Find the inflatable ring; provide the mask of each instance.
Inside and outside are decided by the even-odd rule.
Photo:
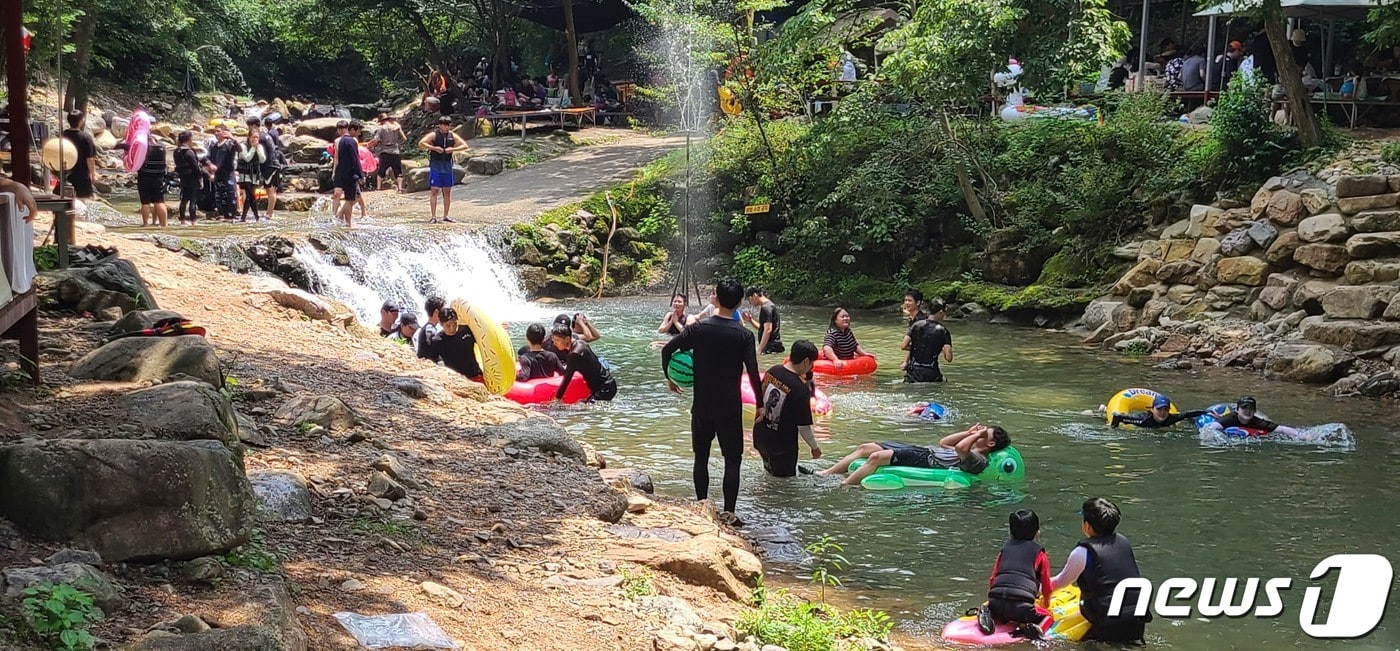
[[[872,490],[895,490],[907,487],[942,487],[951,489],[968,487],[979,481],[1008,482],[1018,482],[1023,480],[1025,475],[1025,464],[1018,450],[1013,445],[988,454],[988,468],[981,473],[976,475],[959,470],[887,465],[881,467],[861,482],[862,487]],[[853,472],[866,463],[864,458],[851,463],[849,470]]]
[[[562,375],[553,376],[526,381],[515,381],[503,397],[520,404],[547,404],[553,400],[563,379]],[[591,394],[586,382],[580,377],[575,377],[570,383],[562,400],[564,404],[573,404],[587,399]]]
[[[1198,429],[1203,429],[1231,414],[1235,411],[1235,405],[1231,403],[1218,403],[1207,408],[1206,413],[1198,417],[1195,422]],[[1241,437],[1262,436],[1270,433],[1259,428],[1241,427],[1224,428],[1224,433],[1228,436]],[[1260,412],[1256,412],[1256,418],[1267,419],[1267,416]]]
[[[514,350],[511,345],[509,335],[500,324],[474,305],[469,305],[460,300],[452,302],[453,309],[457,311],[460,324],[469,328],[476,341],[475,351],[482,373],[482,382],[490,393],[500,396],[505,395],[513,385],[516,371]]]
[[[130,118],[125,141],[127,147],[123,157],[124,167],[128,173],[135,173],[144,165],[149,147],[151,118],[145,111],[137,110]]]
[[[813,415],[818,416],[825,416],[830,414],[833,407],[828,397],[818,388],[810,399]],[[744,404],[752,406],[756,405],[756,399],[751,385],[746,376],[741,376],[740,384],[742,400]],[[760,385],[765,376],[764,372],[760,374]],[[675,361],[675,355],[671,359]]]
[[[1152,407],[1153,402],[1163,395],[1150,389],[1136,388],[1128,388],[1117,393],[1107,401],[1106,421],[1111,425],[1114,414],[1126,414],[1149,411]],[[1169,406],[1169,413],[1174,414],[1179,413],[1174,403]],[[1129,424],[1123,427],[1131,427]]]
[[[369,149],[362,144],[358,145],[358,156],[362,173],[368,176],[374,174],[378,166],[378,160]],[[334,156],[335,150],[337,143],[333,142],[327,146],[327,152]]]
[[[1091,626],[1080,612],[1081,593],[1076,585],[1072,584],[1054,592],[1050,598],[1050,608],[1054,622],[1046,637],[1077,642],[1083,639]],[[942,638],[951,642],[984,646],[995,646],[1026,643],[1026,639],[1013,636],[1014,625],[1008,624],[998,624],[992,635],[984,635],[978,627],[975,616],[965,616],[949,623],[942,631]]]
[[[813,363],[813,372],[817,374],[847,376],[856,376],[872,374],[879,368],[875,357],[866,355],[849,360],[841,360],[841,368],[836,368],[836,362],[821,357]]]

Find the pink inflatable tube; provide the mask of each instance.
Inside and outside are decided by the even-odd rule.
[[[811,400],[814,415],[823,416],[830,414],[833,407],[828,397],[818,388]],[[749,405],[756,405],[756,401],[751,384],[746,377],[741,377],[741,396],[744,404]],[[760,382],[765,375],[760,372]]]

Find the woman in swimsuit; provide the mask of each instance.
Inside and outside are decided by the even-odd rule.
[[[672,336],[678,335],[686,325],[687,321],[685,310],[688,305],[688,297],[683,293],[676,293],[671,300],[671,310],[665,314],[661,323],[656,333]]]

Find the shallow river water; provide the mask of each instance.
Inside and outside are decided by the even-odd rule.
[[[1313,566],[1333,553],[1375,553],[1397,562],[1400,535],[1399,412],[1393,403],[1328,398],[1312,387],[1263,380],[1258,374],[1214,368],[1199,372],[1157,371],[1148,364],[1084,350],[1067,334],[951,320],[956,362],[945,366],[947,384],[902,385],[897,367],[903,327],[894,313],[856,312],[852,326],[862,344],[881,358],[881,369],[871,378],[817,380],[836,408],[818,427],[825,458],[801,463],[823,468],[864,441],[893,440],[932,445],[939,437],[978,422],[1004,425],[1028,463],[1025,484],[1012,488],[977,486],[957,492],[935,488],[874,493],[811,475],[783,480],[766,476],[752,451],[745,463],[739,512],[754,528],[786,525],[803,545],[828,534],[841,543],[853,565],[841,575],[862,603],[890,611],[905,641],[936,643],[942,626],[984,598],[991,563],[1006,534],[1007,513],[1017,508],[1034,509],[1042,521],[1042,538],[1056,571],[1080,535],[1079,505],[1087,496],[1105,496],[1117,502],[1124,514],[1120,531],[1132,540],[1144,575],[1158,581],[1171,577],[1292,577],[1292,589],[1282,593],[1285,610],[1279,618],[1157,619],[1147,629],[1151,646],[1193,649],[1323,648],[1400,649],[1400,624],[1391,618],[1367,638],[1327,643],[1306,637],[1297,621],[1305,586],[1324,586],[1320,620],[1337,579],[1308,580]],[[560,408],[551,414],[617,465],[644,468],[664,495],[691,496],[688,397],[669,394],[659,370],[656,327],[665,308],[663,298],[634,298],[548,306],[550,312],[584,309],[604,335],[594,348],[617,368],[620,396],[610,405]],[[1157,388],[1189,408],[1256,394],[1261,410],[1280,422],[1304,426],[1343,421],[1355,432],[1356,449],[1267,442],[1228,446],[1202,442],[1192,428],[1155,432],[1108,429],[1101,417],[1082,415],[1130,385]],[[821,339],[829,314],[825,309],[784,308],[783,339]],[[932,424],[903,415],[910,404],[928,398],[952,408],[950,423]],[[712,499],[719,499],[718,447],[712,465]],[[799,564],[779,564],[777,570],[798,576],[810,571]],[[1400,590],[1391,590],[1390,611],[1400,604]],[[760,357],[763,369],[782,359]]]

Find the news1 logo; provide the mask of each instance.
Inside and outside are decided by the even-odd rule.
[[[1244,578],[1243,594],[1236,594],[1241,580],[1236,578],[1198,580],[1191,578],[1177,577],[1162,581],[1155,594],[1152,582],[1144,578],[1125,579],[1116,585],[1108,613],[1110,617],[1120,616],[1128,590],[1137,590],[1138,598],[1132,616],[1144,617],[1150,604],[1155,614],[1163,618],[1220,617],[1238,618],[1252,614],[1256,618],[1276,618],[1286,610],[1279,592],[1291,589],[1293,578],[1271,578],[1264,581],[1261,595],[1259,578]],[[1392,565],[1384,556],[1371,554],[1337,554],[1324,559],[1313,568],[1309,579],[1316,581],[1337,570],[1337,579],[1325,621],[1319,624],[1316,620],[1323,589],[1320,585],[1306,587],[1298,619],[1299,625],[1308,636],[1321,639],[1350,639],[1362,637],[1377,629],[1384,615],[1393,577]],[[1199,592],[1194,615],[1191,604],[1172,604],[1189,599]]]

